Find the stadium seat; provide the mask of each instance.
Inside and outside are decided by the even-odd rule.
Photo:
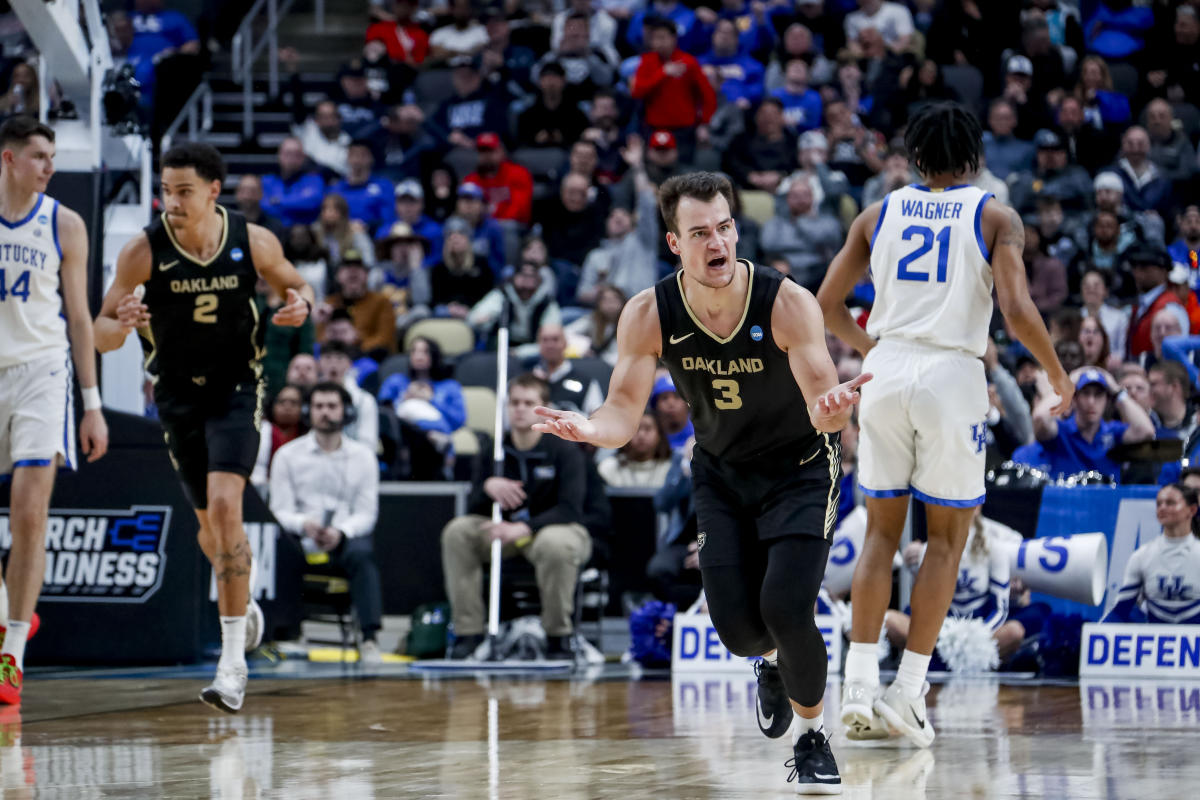
[[[1140,82],[1138,70],[1134,66],[1124,63],[1114,62],[1108,64],[1113,86],[1113,91],[1122,94],[1131,99],[1137,95]]]
[[[380,386],[389,377],[394,374],[407,373],[408,369],[408,356],[403,353],[399,353],[388,357],[382,362],[378,371],[378,378]]]
[[[764,191],[756,190],[746,190],[740,192],[741,210],[742,215],[751,219],[762,225],[775,216],[776,202],[774,195]]]
[[[452,444],[456,455],[460,457],[479,455],[481,449],[479,440],[475,433],[470,428],[462,427],[452,433]]]
[[[540,148],[524,147],[514,151],[511,156],[513,161],[527,168],[536,182],[543,183],[551,183],[555,182],[565,173],[569,156],[566,151],[558,148]]]
[[[419,106],[428,113],[434,109],[445,99],[453,95],[452,71],[448,69],[430,69],[419,72],[413,85],[413,90]]]
[[[464,401],[466,408],[466,428],[490,435],[494,432],[495,421],[496,395],[492,388],[478,386],[463,386],[463,393]]]
[[[572,371],[577,374],[597,381],[602,391],[607,393],[609,382],[612,372],[612,366],[602,359],[591,357],[571,359]]]
[[[437,342],[444,357],[451,358],[473,351],[475,343],[475,334],[467,323],[461,320],[449,318],[427,318],[416,322],[407,331],[404,341],[404,348],[406,352],[414,339],[418,336],[424,336]]]
[[[472,352],[462,356],[455,366],[454,379],[464,386],[485,386],[490,388],[495,387],[497,378],[497,360],[495,352]],[[522,370],[519,362],[510,356],[508,360],[508,374],[510,379],[519,374]]]
[[[947,65],[941,67],[944,82],[955,94],[958,100],[978,114],[983,114],[983,77],[980,71],[974,66],[968,65]]]
[[[455,147],[444,156],[443,163],[451,169],[459,181],[475,171],[478,160],[477,152],[473,148]]]

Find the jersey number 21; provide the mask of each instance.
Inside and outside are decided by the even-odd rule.
[[[931,228],[921,225],[911,225],[902,231],[902,238],[907,242],[919,237],[920,243],[917,248],[899,260],[897,278],[901,280],[923,282],[928,282],[930,278],[929,273],[910,269],[910,264],[928,254],[936,241],[937,245],[937,263],[936,282],[945,284],[947,277],[947,269],[951,228],[945,227],[935,234]]]

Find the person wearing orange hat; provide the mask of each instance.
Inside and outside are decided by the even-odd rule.
[[[533,179],[528,169],[507,159],[504,146],[499,136],[491,132],[483,132],[476,137],[475,142],[478,158],[476,170],[465,178],[465,182],[476,184],[483,189],[487,212],[496,220],[510,220],[527,226],[530,222],[532,213],[533,191]]]

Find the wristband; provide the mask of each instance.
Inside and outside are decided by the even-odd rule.
[[[308,316],[311,317],[313,309],[312,303],[305,298],[301,297],[302,300],[306,303]]]
[[[514,542],[515,546],[520,549],[525,547],[532,542],[533,536],[527,535],[518,539]]]
[[[1114,396],[1114,402],[1119,405],[1123,400],[1128,398],[1129,394],[1127,390],[1122,389]]]
[[[84,412],[100,409],[102,406],[101,396],[98,387],[81,388]]]

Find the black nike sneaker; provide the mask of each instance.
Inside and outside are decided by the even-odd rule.
[[[803,795],[832,795],[841,794],[842,786],[839,771],[829,745],[829,740],[823,731],[808,731],[801,736],[794,746],[794,757],[784,764],[792,769],[787,779],[788,782],[797,781],[796,793]]]
[[[793,711],[778,667],[762,659],[754,665],[757,681],[757,694],[756,713],[759,727],[763,734],[770,738],[779,738],[790,729],[793,717]]]

